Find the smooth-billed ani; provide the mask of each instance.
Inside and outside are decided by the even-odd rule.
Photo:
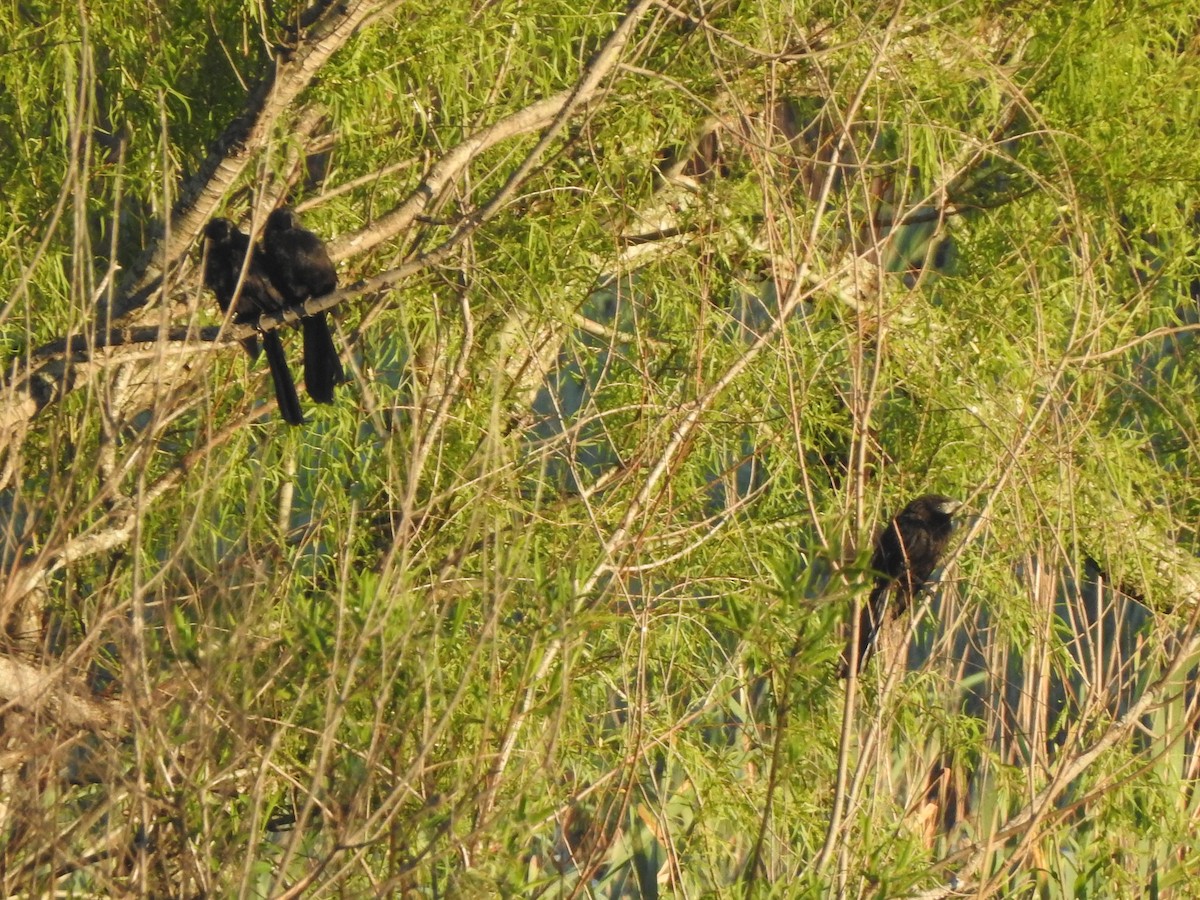
[[[333,292],[337,286],[337,275],[324,244],[315,234],[300,225],[293,210],[282,206],[269,215],[263,234],[262,251],[267,274],[290,306]],[[332,403],[335,386],[345,380],[338,353],[333,341],[325,311],[303,318],[305,384],[309,395],[319,403]]]
[[[962,504],[939,494],[926,494],[910,502],[877,537],[870,565],[877,576],[869,598],[860,613],[857,652],[857,671],[861,672],[876,649],[880,631],[885,624],[901,615],[927,582],[938,564],[953,530],[952,515]],[[839,675],[848,677],[854,647],[852,637],[844,652]]]
[[[227,219],[214,217],[205,227],[206,247],[204,283],[215,295],[222,312],[227,312],[234,303],[234,321],[238,323],[255,323],[261,314],[278,312],[286,305],[283,297],[271,282],[265,270],[261,252],[254,251],[247,266],[245,260],[250,247],[249,238]],[[278,329],[260,333],[274,384],[275,392],[282,417],[291,425],[301,425],[304,420],[294,382],[288,367]],[[259,350],[258,339],[251,337],[243,340],[242,345],[252,358],[257,358]]]

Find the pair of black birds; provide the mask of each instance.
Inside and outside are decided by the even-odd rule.
[[[877,648],[881,630],[905,611],[929,580],[940,561],[953,530],[952,516],[961,506],[960,502],[939,494],[927,494],[914,499],[898,513],[876,539],[870,565],[877,578],[866,603],[860,610],[857,648],[851,639],[844,652],[839,673],[843,678],[848,676],[852,659],[856,659],[855,671],[861,672]]]
[[[253,323],[260,317],[332,292],[337,287],[337,276],[324,244],[316,235],[300,226],[292,210],[284,206],[269,215],[260,247],[255,248],[247,265],[250,239],[226,218],[215,218],[204,229],[207,240],[204,282],[214,293],[224,313],[234,304],[234,322]],[[940,494],[927,494],[914,499],[898,513],[876,539],[870,566],[876,574],[875,584],[860,614],[857,645],[849,644],[843,653],[840,675],[848,676],[852,659],[856,659],[855,670],[861,672],[876,649],[882,627],[902,614],[925,586],[940,561],[953,530],[952,516],[962,504]],[[305,383],[310,396],[319,403],[331,403],[335,386],[345,378],[329,329],[325,312],[303,318]],[[304,419],[277,329],[260,333],[269,364],[282,417],[292,425],[302,424]],[[253,359],[259,355],[258,338],[252,337],[241,342]]]
[[[292,209],[282,206],[268,216],[260,245],[251,250],[250,239],[227,218],[214,218],[205,226],[206,248],[204,283],[215,295],[222,311],[227,313],[232,305],[235,323],[254,323],[262,316],[332,292],[337,286],[337,274],[323,242],[314,233],[301,227]],[[346,379],[329,329],[326,312],[302,317],[305,383],[309,396],[318,403],[332,403],[335,386]],[[305,419],[277,328],[243,340],[242,345],[253,360],[259,355],[259,337],[265,350],[281,415],[288,424],[301,425]]]

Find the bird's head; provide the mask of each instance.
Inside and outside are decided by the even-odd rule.
[[[236,228],[230,220],[218,217],[209,221],[205,227],[204,232],[205,237],[211,242],[218,245],[228,244],[232,241]]]
[[[909,503],[900,514],[901,518],[917,519],[928,522],[948,522],[951,516],[959,510],[962,506],[961,502],[946,496],[938,494],[927,494],[919,497]]]
[[[269,233],[288,230],[298,227],[296,215],[293,209],[287,206],[283,206],[273,211],[268,217],[265,228],[265,232]]]

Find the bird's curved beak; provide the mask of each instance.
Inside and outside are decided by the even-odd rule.
[[[952,500],[946,500],[939,504],[938,509],[939,512],[945,515],[952,515],[961,508],[963,504],[959,501],[950,499]]]

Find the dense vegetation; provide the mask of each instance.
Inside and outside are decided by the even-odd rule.
[[[7,896],[491,896],[1189,896],[1200,866],[1195,846],[1200,592],[1196,305],[1200,290],[1200,3],[1088,2],[591,4],[529,0],[463,5],[360,0],[314,6],[217,0],[67,4],[33,0],[0,5],[0,341],[5,367],[0,393],[0,886]],[[216,214],[256,229],[285,200],[328,242],[344,287],[329,299],[350,381],[301,428],[280,422],[264,369],[241,353],[200,281],[203,224]],[[849,684],[835,675],[849,615],[869,592],[872,536],[908,499],[930,490],[967,503],[937,585],[887,650]],[[282,325],[297,371],[300,337]]]

